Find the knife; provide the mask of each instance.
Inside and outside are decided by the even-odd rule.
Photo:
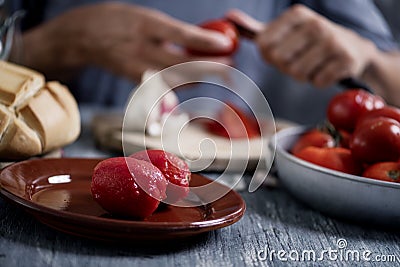
[[[366,84],[363,82],[357,79],[350,77],[339,80],[338,84],[345,89],[350,89],[359,88],[364,90],[372,94],[374,94],[373,90]],[[245,27],[228,18],[226,18],[229,22],[233,24],[237,30],[240,36],[244,37],[251,40],[255,39],[257,34],[252,30]]]

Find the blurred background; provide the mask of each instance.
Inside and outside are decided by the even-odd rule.
[[[400,45],[400,18],[399,14],[400,6],[400,1],[398,0],[374,0],[374,1],[383,14],[386,19],[387,20],[390,27],[394,36]]]
[[[263,91],[270,104],[271,108],[278,117],[304,124],[314,124],[324,120],[325,114],[320,110],[325,110],[329,99],[341,89],[336,87],[326,91],[316,90],[309,84],[300,83],[287,77],[274,68],[266,64],[249,42],[242,42],[243,49],[237,53],[236,58],[240,58],[241,62],[237,67],[251,78]],[[111,73],[105,72],[100,68],[93,67],[80,71],[79,76],[65,82],[77,99],[80,99],[80,103],[90,103],[95,102],[107,106],[124,106],[127,98],[127,91],[131,91],[136,84],[129,80],[121,78],[116,80]],[[23,19],[21,25],[23,31],[40,23],[44,15],[44,6],[48,3],[57,3],[61,6],[69,6],[77,1],[23,0],[0,0],[0,7],[8,6],[8,11],[0,15],[4,25],[4,18],[12,14],[15,10],[24,9],[29,11]],[[400,45],[400,17],[397,13],[400,9],[400,0],[361,0],[365,1],[374,1],[386,19],[399,47]],[[198,96],[226,97],[226,93],[209,86],[200,90],[183,90],[177,93],[180,99],[185,100]],[[5,52],[6,32],[3,28],[0,45],[0,51]],[[244,87],[240,95],[253,94]],[[102,77],[95,85],[93,82],[93,77]],[[13,47],[19,49],[18,40],[15,40]],[[290,88],[290,90],[274,90],[277,88]],[[10,60],[19,63],[19,58],[13,58]],[[92,88],[96,88],[96,95],[92,94]],[[20,56],[21,52],[12,55]],[[321,101],[310,101],[317,98]],[[240,52],[247,52],[246,56]],[[294,98],[298,101],[290,101]],[[2,13],[5,8],[0,9]],[[114,87],[115,91],[109,89]],[[241,69],[240,66],[247,66]]]
[[[42,6],[49,0],[34,0],[12,1],[0,0],[0,15],[1,19],[4,19],[4,11],[7,10],[6,13],[12,12],[9,10],[26,9],[32,11],[26,15],[22,22],[22,28],[23,30],[36,24],[40,23],[43,15],[43,10]],[[394,36],[400,45],[400,18],[399,14],[400,6],[400,0],[373,0],[378,7],[381,11],[386,19],[391,29]]]

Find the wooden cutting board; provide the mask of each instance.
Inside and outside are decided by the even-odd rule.
[[[179,136],[174,135],[158,137],[147,136],[139,132],[129,132],[125,131],[122,135],[123,114],[101,114],[94,117],[91,126],[94,137],[98,145],[103,148],[112,150],[122,152],[126,155],[145,149],[163,149],[173,153],[185,159],[192,171],[199,171],[203,170],[212,171],[241,171],[245,169],[252,170],[256,168],[259,163],[261,167],[266,165],[266,160],[270,160],[272,155],[268,149],[268,138],[254,138],[249,140],[245,139],[235,139],[231,141],[225,138],[209,134],[200,124],[194,123],[190,123],[180,132]],[[289,127],[295,125],[292,123],[280,121],[276,124],[278,129]],[[122,139],[125,143],[122,147]]]

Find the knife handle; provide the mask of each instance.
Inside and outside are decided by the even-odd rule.
[[[372,94],[374,94],[373,90],[366,84],[365,83],[354,78],[348,77],[350,78],[345,78],[339,81],[338,84],[346,89],[352,89],[359,88],[364,90]]]

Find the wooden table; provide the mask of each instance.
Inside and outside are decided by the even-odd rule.
[[[278,266],[282,265],[349,266],[393,266],[400,265],[400,235],[397,233],[355,225],[329,218],[299,203],[280,188],[270,188],[262,187],[254,193],[240,192],[247,205],[247,210],[244,217],[234,225],[193,238],[166,243],[162,242],[151,244],[132,243],[128,244],[112,244],[82,239],[53,230],[37,221],[30,215],[0,198],[0,266],[94,266],[258,266]],[[65,156],[96,157],[112,156],[110,153],[96,149],[87,124],[95,109],[82,109],[84,128],[79,141],[65,149]]]

